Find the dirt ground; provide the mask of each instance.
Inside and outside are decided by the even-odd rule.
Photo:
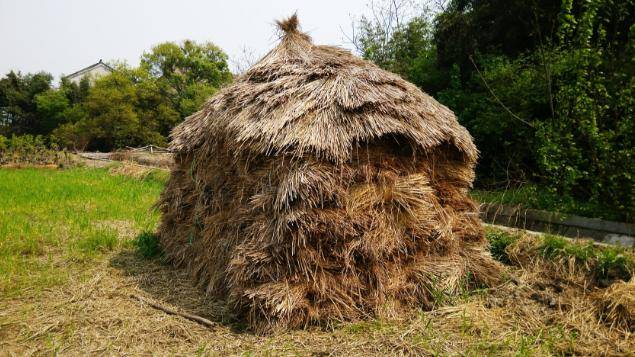
[[[439,308],[429,312],[420,311],[401,319],[338,323],[334,326],[295,331],[267,336],[259,336],[245,330],[224,302],[207,298],[185,273],[163,263],[159,258],[145,260],[129,248],[110,254],[87,270],[74,272],[75,278],[63,285],[16,299],[0,301],[0,354],[20,356],[25,355],[252,355],[456,355],[631,355],[635,349],[632,315],[620,310],[628,307],[628,302],[618,300],[635,296],[635,281],[614,283],[608,288],[595,285],[585,278],[584,268],[570,261],[546,262],[541,259],[528,259],[525,247],[511,253],[517,263],[509,267],[510,281],[495,289],[481,290],[439,302]],[[205,317],[217,325],[212,329],[178,316],[170,315],[130,297],[134,294],[177,310]]]

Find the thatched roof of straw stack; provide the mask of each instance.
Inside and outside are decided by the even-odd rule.
[[[477,150],[468,131],[458,123],[453,112],[409,82],[366,61],[354,56],[349,51],[333,46],[314,45],[308,35],[299,31],[297,15],[278,23],[283,35],[280,44],[231,85],[218,93],[198,112],[187,119],[173,131],[171,148],[176,151],[190,151],[213,139],[219,131],[225,131],[235,139],[237,151],[245,148],[263,153],[290,153],[297,156],[310,152],[325,158],[342,162],[349,159],[354,143],[381,137],[387,134],[401,134],[424,149],[430,149],[448,142],[464,153],[467,161],[474,163],[477,157]]]
[[[337,47],[313,45],[309,36],[299,31],[296,15],[278,24],[283,33],[280,44],[232,84],[214,95],[202,108],[173,130],[171,147],[177,160],[159,204],[163,214],[158,234],[168,260],[191,271],[208,293],[229,301],[257,332],[397,313],[413,306],[432,307],[437,294],[451,294],[475,282],[489,284],[498,280],[500,269],[484,248],[486,244],[475,206],[467,194],[472,182],[477,151],[468,132],[458,122],[452,112],[410,83]]]

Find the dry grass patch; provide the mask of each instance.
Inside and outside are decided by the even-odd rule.
[[[147,166],[164,168],[168,168],[174,163],[174,159],[172,153],[153,153],[145,152],[123,151],[117,151],[110,154],[110,159],[113,160],[138,164]]]
[[[621,323],[609,315],[625,317],[623,309],[632,309],[632,292],[622,291],[627,285],[632,290],[632,282],[613,281],[607,289],[597,285],[588,267],[569,260],[554,260],[538,255],[524,255],[509,267],[510,280],[501,286],[456,296],[439,296],[439,306],[431,312],[419,311],[401,319],[368,320],[351,323],[336,323],[327,327],[293,331],[266,336],[258,336],[247,330],[243,320],[237,318],[225,301],[213,299],[203,293],[185,270],[175,269],[163,263],[161,258],[145,259],[133,251],[125,249],[106,256],[80,278],[70,280],[67,284],[47,291],[43,294],[4,302],[2,308],[4,321],[0,328],[1,350],[18,355],[31,354],[42,355],[54,352],[72,355],[89,352],[94,354],[213,355],[255,354],[260,355],[318,354],[331,355],[363,354],[368,355],[406,354],[411,355],[563,355],[627,355],[635,349],[632,327]],[[132,293],[175,310],[198,315],[215,322],[217,326],[211,329],[181,317],[170,315],[131,298]],[[528,238],[523,238],[506,248],[514,258],[513,252],[531,252],[535,244]]]
[[[168,173],[165,169],[149,167],[148,166],[138,165],[134,163],[125,161],[108,165],[108,170],[111,174],[131,177],[139,180],[150,181],[155,181],[163,184],[168,179]]]

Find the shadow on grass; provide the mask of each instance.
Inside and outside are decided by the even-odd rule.
[[[188,272],[184,269],[177,268],[165,262],[159,254],[153,257],[144,256],[142,248],[137,245],[137,250],[124,250],[112,257],[109,263],[112,267],[122,271],[126,276],[131,277],[141,291],[140,295],[164,306],[174,308],[178,311],[200,316],[218,324],[229,328],[235,333],[251,333],[244,322],[237,318],[226,301],[214,297],[205,293],[204,288],[197,285]],[[143,241],[147,242],[147,231],[138,236],[136,242]]]

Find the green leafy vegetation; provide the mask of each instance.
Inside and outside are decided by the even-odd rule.
[[[374,6],[375,14],[359,22],[354,43],[363,56],[411,81],[452,109],[474,137],[481,154],[477,172],[477,187],[490,190],[526,185],[530,188],[540,187],[539,208],[558,208],[564,211],[628,221],[635,219],[635,142],[634,100],[635,76],[633,57],[635,49],[633,18],[635,10],[635,1],[597,0],[582,1],[451,0],[441,9],[408,16],[401,13],[404,2],[379,2],[387,6]]]
[[[158,220],[158,214],[150,209],[157,199],[163,184],[152,180],[138,180],[128,177],[108,174],[106,170],[77,168],[66,170],[30,169],[0,169],[0,292],[4,295],[13,295],[25,290],[39,290],[65,281],[81,267],[120,247],[129,246],[138,232],[153,231]]]
[[[119,148],[151,144],[166,146],[168,132],[185,117],[196,111],[207,98],[232,79],[227,63],[227,57],[221,49],[210,43],[199,44],[192,41],[185,41],[179,44],[169,42],[161,43],[142,55],[141,64],[138,68],[132,68],[124,64],[115,64],[114,72],[98,79],[92,85],[86,77],[78,84],[62,79],[58,88],[53,88],[51,75],[46,73],[26,74],[11,72],[0,80],[0,135],[41,135],[47,144],[71,149],[109,151]]]
[[[83,253],[103,253],[111,251],[117,246],[118,242],[118,231],[111,229],[104,230],[99,230],[87,235],[85,239],[80,240],[75,243],[76,249]]]
[[[627,249],[616,246],[599,246],[590,241],[577,241],[558,236],[548,235],[532,236],[532,244],[541,256],[550,260],[565,259],[574,259],[577,264],[588,266],[595,278],[602,279],[608,278],[628,280],[635,272],[635,258]],[[490,251],[493,257],[505,264],[514,264],[513,259],[509,254],[510,249],[521,241],[521,233],[509,233],[498,229],[488,228],[486,234],[490,247]]]
[[[146,231],[137,236],[136,240],[134,242],[138,253],[142,256],[146,258],[151,258],[159,256],[162,254],[162,250],[159,244],[158,236],[152,232],[148,232]]]
[[[505,264],[511,264],[511,260],[507,254],[506,250],[510,245],[514,243],[519,239],[519,235],[513,235],[500,230],[490,229],[486,232],[486,236],[489,242],[490,253],[492,254],[493,258]]]
[[[475,189],[469,194],[477,201],[483,203],[487,203],[513,205],[518,205],[526,208],[537,209],[572,214],[589,217],[593,217],[611,220],[618,220],[623,219],[623,214],[619,209],[612,206],[607,206],[597,201],[593,201],[578,199],[569,195],[562,195],[550,189],[533,184],[526,184],[522,186],[496,190]]]
[[[152,170],[148,170],[148,172],[143,178],[144,181],[150,181],[161,184],[165,184],[169,178],[169,171],[165,170],[157,169],[150,169]]]
[[[543,255],[550,258],[574,258],[579,264],[587,264],[593,266],[593,271],[596,276],[600,278],[606,278],[610,276],[627,279],[632,275],[635,270],[635,262],[631,256],[626,254],[626,249],[614,246],[605,246],[601,247],[595,246],[592,242],[582,243],[573,243],[565,238],[557,236],[546,235],[542,239],[539,248]]]
[[[70,162],[71,159],[67,151],[59,151],[56,145],[50,146],[46,145],[45,139],[41,136],[24,135],[20,136],[13,135],[8,138],[0,135],[0,165],[11,164],[54,164],[63,165]]]

